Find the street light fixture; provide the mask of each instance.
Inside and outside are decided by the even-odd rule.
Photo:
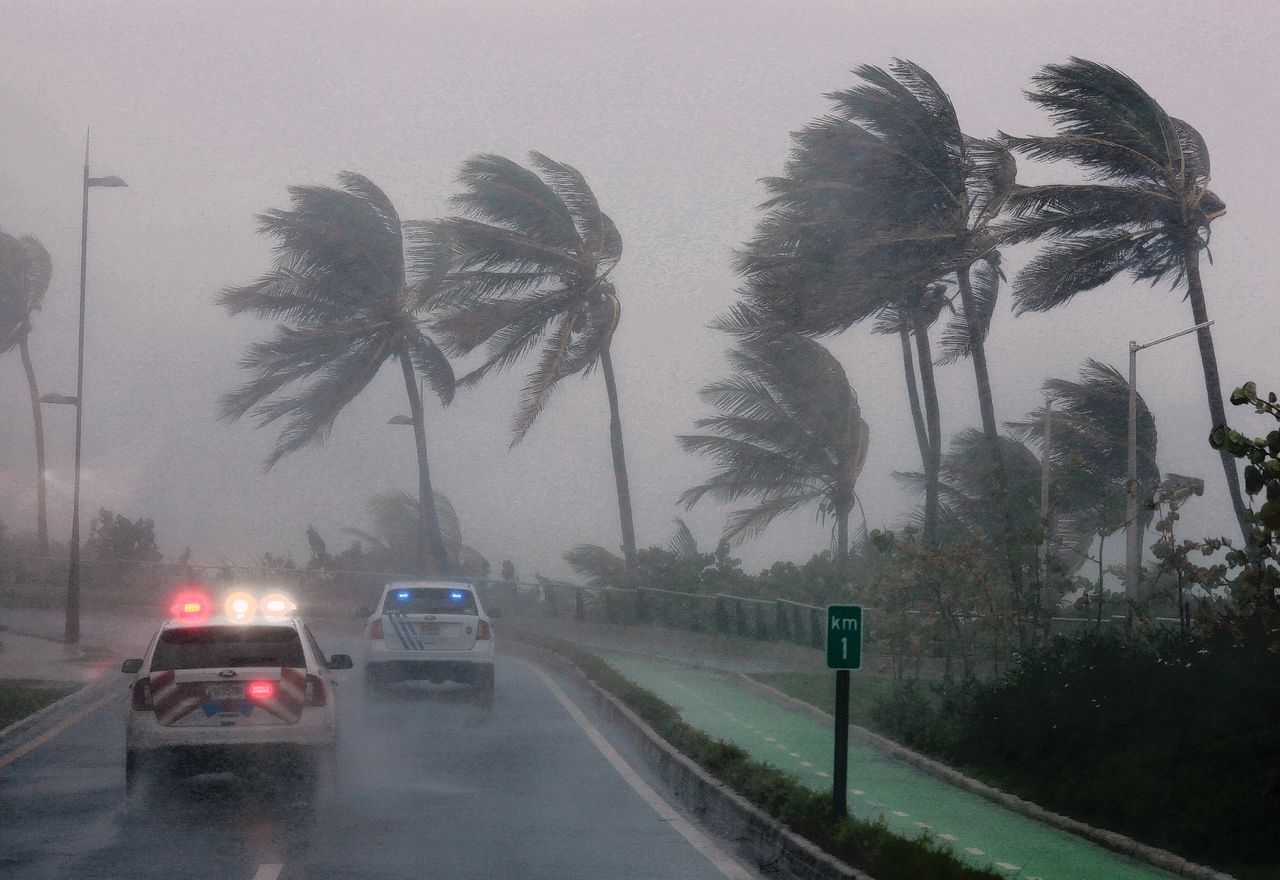
[[[128,186],[124,180],[117,176],[89,177],[89,133],[87,129],[82,192],[82,221],[79,316],[76,396],[55,402],[67,403],[74,402],[76,406],[76,425],[75,429],[73,506],[64,639],[67,644],[79,643],[80,633],[80,532],[79,513],[82,446],[84,347],[86,300],[86,290],[89,190],[94,187],[116,188]]]
[[[78,400],[76,396],[52,393],[47,393],[39,397],[39,402],[46,404],[69,405],[78,405]]]
[[[1215,322],[1207,321],[1141,345],[1132,339],[1129,343],[1129,386],[1128,409],[1126,543],[1125,594],[1130,603],[1136,599],[1138,566],[1141,554],[1137,507],[1138,484],[1137,477],[1137,396],[1136,386],[1137,352],[1208,327]]]

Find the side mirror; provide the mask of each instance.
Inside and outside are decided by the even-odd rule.
[[[351,656],[344,654],[334,654],[329,657],[326,667],[330,670],[341,670],[353,668],[353,662]]]
[[[136,674],[141,670],[143,662],[141,658],[134,658],[124,660],[121,666],[121,672],[128,674]]]
[[[488,617],[495,619],[502,617],[502,611],[498,608],[491,608],[487,609],[487,613]]]

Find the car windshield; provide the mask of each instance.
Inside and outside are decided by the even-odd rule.
[[[297,631],[291,626],[208,626],[166,629],[160,636],[151,663],[151,670],[253,667],[305,667],[305,657]]]
[[[477,615],[478,611],[473,593],[469,590],[453,588],[419,588],[396,588],[387,593],[383,604],[382,613],[439,614],[458,614]]]

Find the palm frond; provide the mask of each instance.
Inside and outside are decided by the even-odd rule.
[[[564,559],[577,575],[586,579],[588,586],[596,587],[617,586],[624,582],[626,573],[626,565],[621,557],[597,545],[583,544],[575,547],[563,554]]]
[[[676,526],[676,530],[668,544],[668,550],[679,557],[687,559],[697,559],[699,555],[699,550],[696,539],[685,520],[677,516],[674,520]]]

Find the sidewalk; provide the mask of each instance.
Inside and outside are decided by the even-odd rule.
[[[69,646],[62,642],[63,615],[58,610],[0,608],[0,678],[87,684],[113,672],[118,674],[121,660],[141,655],[154,628],[153,621],[139,621],[127,615],[104,613],[86,614],[82,620],[82,639],[79,645]]]
[[[905,763],[871,749],[850,744],[849,799],[851,813],[861,818],[884,820],[890,829],[906,837],[928,833],[949,844],[961,858],[1025,880],[1169,880],[1175,876],[1032,820],[974,794],[953,787]],[[599,653],[619,671],[680,709],[684,720],[712,735],[742,746],[755,758],[791,772],[813,788],[830,790],[833,730],[805,714],[781,707],[739,685],[732,676],[662,660],[605,652]]]

